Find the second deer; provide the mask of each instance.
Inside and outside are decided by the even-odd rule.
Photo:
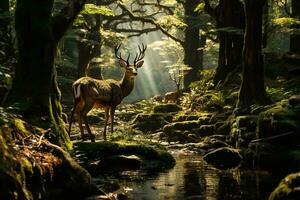
[[[88,124],[86,117],[87,113],[93,108],[104,108],[105,112],[105,122],[103,134],[104,140],[106,140],[106,131],[107,123],[110,116],[111,124],[111,132],[113,132],[113,128],[114,116],[116,107],[120,104],[123,99],[131,93],[134,87],[134,82],[137,75],[137,69],[143,66],[145,53],[147,46],[142,43],[142,47],[138,46],[140,52],[136,54],[133,64],[129,63],[130,54],[128,55],[127,60],[123,59],[120,52],[118,55],[121,44],[115,47],[115,54],[116,58],[118,58],[120,66],[125,69],[125,72],[122,79],[118,81],[113,79],[101,80],[96,79],[88,77],[83,77],[75,81],[72,86],[73,91],[74,103],[71,113],[68,132],[69,136],[70,136],[73,114],[76,113],[81,134],[82,140],[85,140],[84,130],[83,129],[82,122],[86,123],[85,124],[91,140],[93,142],[95,141],[95,137],[92,133]]]

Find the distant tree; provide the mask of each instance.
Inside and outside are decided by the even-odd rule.
[[[219,58],[218,65],[216,69],[216,73],[214,77],[214,83],[215,85],[220,82],[224,82],[227,77],[230,73],[237,72],[239,66],[241,69],[242,59],[242,53],[244,41],[243,40],[243,33],[245,26],[245,21],[244,6],[240,0],[220,0],[218,4],[215,8],[212,7],[209,0],[204,0],[205,4],[204,9],[215,19],[216,27],[218,32],[219,48]]]
[[[240,88],[238,100],[237,104],[237,108],[247,108],[253,104],[265,104],[269,102],[269,99],[266,94],[264,83],[264,71],[262,55],[262,25],[263,7],[267,0],[245,0],[246,29],[245,32],[245,41],[243,53],[243,74],[242,83]]]
[[[83,7],[87,0],[76,0],[65,2],[65,6],[59,12],[53,13],[54,0],[17,0],[15,16],[15,26],[18,45],[18,51],[19,57],[15,72],[12,89],[9,96],[7,104],[13,104],[23,116],[29,118],[34,123],[45,128],[51,128],[55,135],[50,138],[52,142],[70,147],[69,137],[66,132],[64,122],[62,119],[62,110],[60,100],[61,96],[56,79],[56,69],[54,66],[54,58],[56,54],[58,43]]]

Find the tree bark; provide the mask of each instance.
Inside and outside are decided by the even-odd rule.
[[[290,40],[290,51],[293,53],[300,54],[300,35],[298,34],[292,34]],[[292,16],[298,18],[299,20],[300,16],[300,1],[298,0],[292,0]],[[293,28],[300,28],[300,27],[298,24],[296,27]]]
[[[243,34],[236,32],[235,34],[227,31],[221,30],[218,31],[219,47],[219,53],[218,66],[216,69],[216,73],[214,77],[214,83],[216,86],[219,82],[223,83],[231,72],[239,71],[240,67],[242,63],[242,52],[244,40],[243,42]],[[223,28],[234,28],[244,30],[245,26],[245,20],[244,7],[242,3],[238,0],[221,0],[216,8],[211,7],[208,0],[205,0],[205,11],[215,19],[216,23],[216,27],[220,29]]]
[[[12,42],[12,37],[10,30],[10,23],[11,21],[9,17],[3,17],[5,18],[0,18],[0,44],[1,42],[4,46],[3,51],[4,49],[5,55],[6,56],[1,56],[0,59],[0,61],[2,64],[8,61],[14,54],[14,50]],[[9,14],[9,0],[1,0],[0,5],[0,13],[5,13]]]
[[[65,12],[52,17],[52,11],[54,0],[18,0],[17,3],[15,17],[15,26],[18,45],[19,57],[13,82],[13,86],[7,104],[13,104],[17,107],[19,112],[27,119],[39,126],[45,128],[50,128],[54,134],[48,139],[55,143],[69,148],[71,145],[69,138],[65,129],[65,125],[62,119],[62,112],[60,100],[61,96],[56,79],[56,69],[54,65],[54,60],[58,43],[85,3],[85,0],[72,1],[74,2],[64,9]],[[65,14],[72,13],[71,16]]]
[[[199,51],[200,45],[199,28],[193,25],[193,21],[197,17],[197,13],[195,12],[194,11],[195,7],[199,4],[199,0],[186,0],[183,5],[184,9],[185,23],[189,26],[185,29],[184,33],[185,39],[183,44],[184,52],[184,58],[183,60],[184,64],[191,68],[190,70],[186,70],[184,74],[184,88],[187,88],[191,82],[196,81],[200,79],[200,76],[199,69],[200,71],[203,67],[202,57],[204,56]]]
[[[264,83],[264,71],[262,55],[262,23],[263,7],[266,0],[245,0],[246,27],[245,34],[245,44],[243,54],[243,76],[242,83],[240,88],[238,101],[237,104],[237,108],[249,108],[253,104],[265,104],[270,102],[266,94]]]
[[[224,82],[226,78],[231,72],[240,70],[237,67],[241,66],[242,60],[243,39],[243,35],[239,33],[232,33],[224,31],[219,31],[218,33],[220,44],[219,59],[218,66],[216,69],[216,73],[214,79],[214,83],[215,85],[220,82]],[[215,11],[216,16],[217,28],[226,28],[226,27],[239,29],[243,30],[245,26],[244,9],[243,4],[238,0],[221,0]]]
[[[92,25],[92,26],[89,31],[87,38],[88,41],[81,41],[78,42],[78,49],[79,53],[78,60],[78,67],[77,72],[78,78],[89,75],[87,70],[89,66],[90,61],[94,58],[96,57],[100,57],[101,53],[101,39],[99,31],[101,24],[101,18],[100,14],[95,16],[90,16],[93,17],[95,21],[95,25]],[[102,77],[101,73],[101,69],[96,72],[101,74],[98,78],[98,79]],[[92,45],[89,41],[92,39],[93,43]],[[94,68],[93,71],[97,71]],[[94,43],[97,42],[97,44]]]

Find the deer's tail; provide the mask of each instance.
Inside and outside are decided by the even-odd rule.
[[[74,101],[73,108],[71,110],[71,114],[69,122],[68,134],[70,138],[70,136],[71,128],[73,120],[74,113],[78,104],[80,100],[81,93],[82,93],[81,89],[81,85],[79,84],[75,84],[77,85],[73,85],[72,90],[73,88],[73,94],[72,92]]]

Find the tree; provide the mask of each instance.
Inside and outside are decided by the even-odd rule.
[[[2,0],[0,3],[0,48],[0,59],[1,63],[5,63],[6,62],[13,56],[14,52],[13,46],[12,43],[12,37],[10,29],[11,23],[11,18],[9,8],[9,0]]]
[[[300,54],[300,34],[298,33],[294,33],[296,34],[292,34],[290,40],[290,51],[297,54]],[[298,0],[292,0],[292,17],[297,18],[299,19],[300,15],[300,1]],[[299,24],[295,27],[293,28],[299,28]]]
[[[238,100],[237,104],[237,108],[249,108],[250,105],[255,104],[265,104],[269,102],[269,100],[266,94],[264,83],[264,71],[262,55],[262,24],[263,8],[266,0],[245,0],[246,29],[245,32],[245,41],[243,53],[243,74],[242,83],[240,88]]]
[[[214,83],[215,85],[220,82],[224,82],[229,74],[233,73],[238,71],[242,63],[243,36],[243,32],[245,25],[245,20],[244,7],[242,3],[238,0],[220,0],[218,5],[214,9],[210,4],[209,0],[204,0],[205,4],[205,8],[206,12],[210,14],[215,20],[216,25],[218,32],[218,37],[220,46],[219,49],[219,57],[218,66],[216,69],[216,73],[214,77]]]
[[[68,28],[72,23],[85,4],[86,0],[75,0],[65,5],[60,12],[52,13],[54,4],[54,0],[17,0],[15,16],[15,23],[16,35],[18,43],[18,51],[19,57],[15,72],[12,89],[9,95],[7,103],[9,105],[13,104],[25,118],[30,117],[32,123],[36,124],[45,128],[50,128],[54,134],[50,139],[54,143],[70,147],[69,137],[67,135],[62,117],[62,112],[60,100],[61,95],[56,80],[56,69],[54,66],[54,59],[57,49],[58,43]]]
[[[196,6],[199,4],[199,0],[187,0],[185,1],[180,1],[178,2],[182,2],[184,10],[184,21],[187,26],[184,31],[184,39],[183,44],[184,54],[184,58],[183,60],[184,64],[190,67],[190,70],[185,71],[184,76],[184,87],[187,88],[190,84],[191,82],[196,81],[200,79],[200,75],[199,71],[203,69],[203,51],[200,51],[200,48],[204,46],[199,42],[205,37],[201,38],[200,37],[199,27],[195,25],[195,20],[197,19],[198,15],[198,14],[195,10]]]

